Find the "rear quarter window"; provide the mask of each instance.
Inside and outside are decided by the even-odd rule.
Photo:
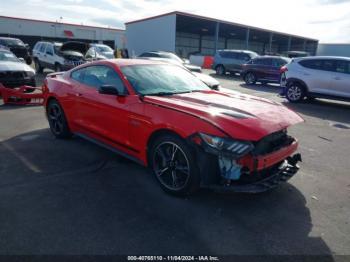
[[[301,66],[312,69],[318,70],[322,70],[322,60],[314,59],[310,60],[303,60],[298,62]]]

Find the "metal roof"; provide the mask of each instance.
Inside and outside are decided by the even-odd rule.
[[[172,12],[166,13],[155,16],[145,18],[137,20],[126,22],[125,25],[127,25],[135,23],[139,23],[145,21],[154,19],[166,16],[175,15],[179,15],[194,18],[210,21],[217,22],[224,24],[225,24],[257,30],[262,31],[269,32],[277,34],[290,36],[314,41],[319,41],[318,39],[310,38],[302,36],[286,33],[267,29],[252,26],[224,20],[198,15],[180,11],[174,11]]]
[[[88,28],[102,29],[106,30],[117,31],[125,31],[124,29],[114,28],[104,27],[98,26],[94,26],[77,24],[61,22],[54,21],[40,20],[27,18],[23,18],[6,16],[0,16],[0,18],[20,20],[25,21],[38,22],[45,23],[58,24],[72,26]]]

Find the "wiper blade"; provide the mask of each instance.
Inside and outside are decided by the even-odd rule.
[[[177,93],[169,92],[158,92],[156,93],[144,94],[144,96],[168,96],[176,94]]]

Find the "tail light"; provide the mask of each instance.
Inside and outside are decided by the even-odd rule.
[[[286,66],[282,66],[280,69],[280,72],[281,74],[286,72],[287,70],[288,72],[288,68]]]

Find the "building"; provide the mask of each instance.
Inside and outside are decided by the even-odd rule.
[[[170,13],[139,20],[128,22],[126,24],[126,30],[127,46],[130,55],[138,55],[145,51],[158,50],[175,52],[182,57],[187,57],[193,53],[199,53],[205,55],[213,55],[217,49],[246,49],[254,51],[260,54],[277,53],[282,54],[288,51],[305,51],[315,56],[318,40],[259,28],[211,18],[176,11]]]
[[[318,45],[317,54],[317,55],[322,56],[339,56],[350,57],[350,43],[321,43]]]
[[[14,37],[19,39],[33,47],[37,41],[43,40],[52,41],[64,42],[68,40],[72,40],[88,42],[97,42],[104,43],[112,47],[116,45],[120,48],[125,47],[126,40],[125,39],[125,30],[113,28],[108,28],[93,26],[81,25],[58,22],[54,22],[20,18],[3,16],[0,16],[0,36]]]

